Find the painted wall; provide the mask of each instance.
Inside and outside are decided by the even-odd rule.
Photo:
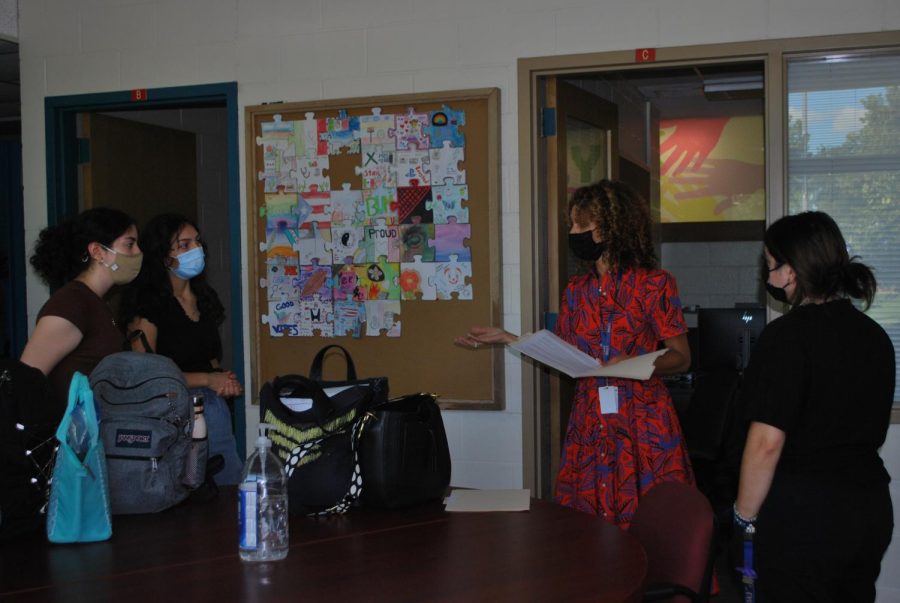
[[[241,106],[273,101],[296,101],[495,86],[502,90],[502,173],[504,320],[509,330],[520,330],[516,60],[520,57],[900,29],[900,4],[893,0],[649,0],[621,1],[551,0],[130,0],[25,0],[19,7],[26,240],[29,247],[46,221],[46,177],[43,104],[45,96],[230,81],[238,81]],[[446,419],[454,463],[454,485],[504,488],[522,485],[522,433],[520,365],[510,354],[506,380],[508,407],[504,412],[447,412]],[[28,310],[32,318],[47,298],[46,288],[31,274],[28,281]],[[882,600],[900,600],[900,571],[887,571],[894,576],[882,579]],[[892,430],[891,451],[900,447],[899,434]],[[246,248],[239,261],[246,274]],[[894,554],[892,568],[900,567]],[[248,430],[256,425],[249,416]]]

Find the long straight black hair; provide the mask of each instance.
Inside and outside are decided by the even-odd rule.
[[[871,305],[876,292],[876,281],[872,269],[861,262],[859,257],[849,255],[844,237],[835,221],[825,212],[811,211],[783,217],[772,224],[765,233],[764,244],[769,253],[778,264],[787,263],[792,267],[797,277],[796,290],[792,304],[797,305],[807,298],[828,299],[839,297],[850,297],[863,300],[867,310]]]

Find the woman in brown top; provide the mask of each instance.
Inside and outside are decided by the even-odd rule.
[[[107,208],[94,208],[83,212],[75,217],[41,231],[30,261],[35,270],[50,287],[56,290],[40,311],[35,328],[21,356],[21,362],[39,369],[48,376],[55,390],[60,414],[66,408],[70,378],[76,370],[88,375],[104,356],[123,350],[124,338],[104,297],[113,285],[122,285],[134,279],[140,270],[142,256],[138,243],[138,233],[134,220],[120,211]]]

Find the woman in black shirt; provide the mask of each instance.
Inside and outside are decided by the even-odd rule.
[[[850,298],[861,299],[868,309],[877,289],[871,269],[848,255],[846,244],[835,221],[822,212],[808,212],[782,218],[771,225],[764,236],[767,288],[774,298],[792,305],[790,312],[769,324],[761,335],[745,374],[741,396],[751,422],[743,457],[738,497],[734,507],[735,521],[741,531],[753,531],[760,601],[819,602],[873,601],[881,559],[892,536],[893,512],[888,488],[889,478],[878,452],[886,437],[895,388],[895,354],[886,331],[852,304]]]
[[[204,413],[208,429],[210,456],[222,455],[225,461],[224,469],[213,477],[218,484],[234,484],[239,481],[242,463],[237,454],[230,412],[224,399],[242,394],[242,387],[235,373],[221,370],[221,341],[218,329],[224,319],[224,309],[216,293],[205,280],[205,248],[196,225],[182,215],[162,214],[149,221],[142,231],[145,260],[139,276],[123,295],[121,314],[123,324],[127,324],[130,331],[142,331],[150,350],[145,350],[145,344],[137,336],[131,340],[135,351],[152,351],[170,357],[184,373],[189,389],[204,396]]]

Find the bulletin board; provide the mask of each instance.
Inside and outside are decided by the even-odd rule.
[[[293,373],[306,374],[317,351],[328,344],[337,344],[350,351],[360,377],[388,376],[391,396],[420,392],[436,393],[443,408],[496,410],[504,408],[503,347],[472,350],[453,345],[453,337],[465,334],[471,325],[502,325],[501,293],[499,88],[469,90],[250,106],[245,109],[250,312],[252,392],[276,376]],[[343,275],[370,284],[365,270],[337,260],[338,246],[348,240],[339,231],[342,199],[361,190],[369,203],[373,181],[369,172],[361,167],[367,146],[357,147],[359,132],[347,135],[348,124],[363,124],[363,143],[375,143],[372,124],[384,118],[398,121],[390,133],[405,150],[416,151],[422,143],[411,133],[428,114],[437,149],[419,167],[442,176],[445,182],[404,181],[397,183],[423,191],[422,184],[431,184],[427,217],[378,217],[378,232],[406,232],[408,222],[465,222],[465,247],[444,258],[446,267],[466,266],[463,288],[427,290],[437,276],[422,279],[423,289],[409,290],[409,278],[403,281],[403,297],[390,308],[400,307],[397,314],[370,314],[376,333],[367,332],[368,322],[356,329],[299,329],[282,323],[286,286],[273,265],[273,240],[283,234],[289,240],[278,249],[300,250],[300,257],[315,265],[303,267],[294,285],[307,294],[318,286],[333,288],[336,308]],[[455,216],[437,216],[440,192],[464,181],[465,199],[456,192]],[[327,248],[334,249],[335,259],[309,258],[307,235],[320,238],[328,230]],[[346,373],[344,363],[329,356],[324,369],[326,379],[342,379]],[[298,133],[282,151],[273,152],[271,142],[281,131]],[[400,273],[384,263],[375,271],[384,282],[400,283]],[[307,285],[304,275],[331,260],[334,265]],[[452,147],[465,148],[452,156],[460,161],[443,161]],[[286,212],[286,221],[274,225],[273,212]],[[314,144],[319,145],[320,161],[309,162]],[[403,193],[396,195],[402,202],[381,205],[408,207]],[[299,195],[300,209],[283,210]],[[402,164],[400,176],[414,174],[410,165]],[[363,228],[360,240],[375,232],[373,219],[371,228]],[[334,219],[313,224],[326,210]],[[430,246],[450,227],[442,225]],[[450,115],[455,128],[440,127]],[[360,242],[360,257],[366,255]],[[303,130],[307,142],[299,140]],[[458,257],[471,263],[457,263]]]

